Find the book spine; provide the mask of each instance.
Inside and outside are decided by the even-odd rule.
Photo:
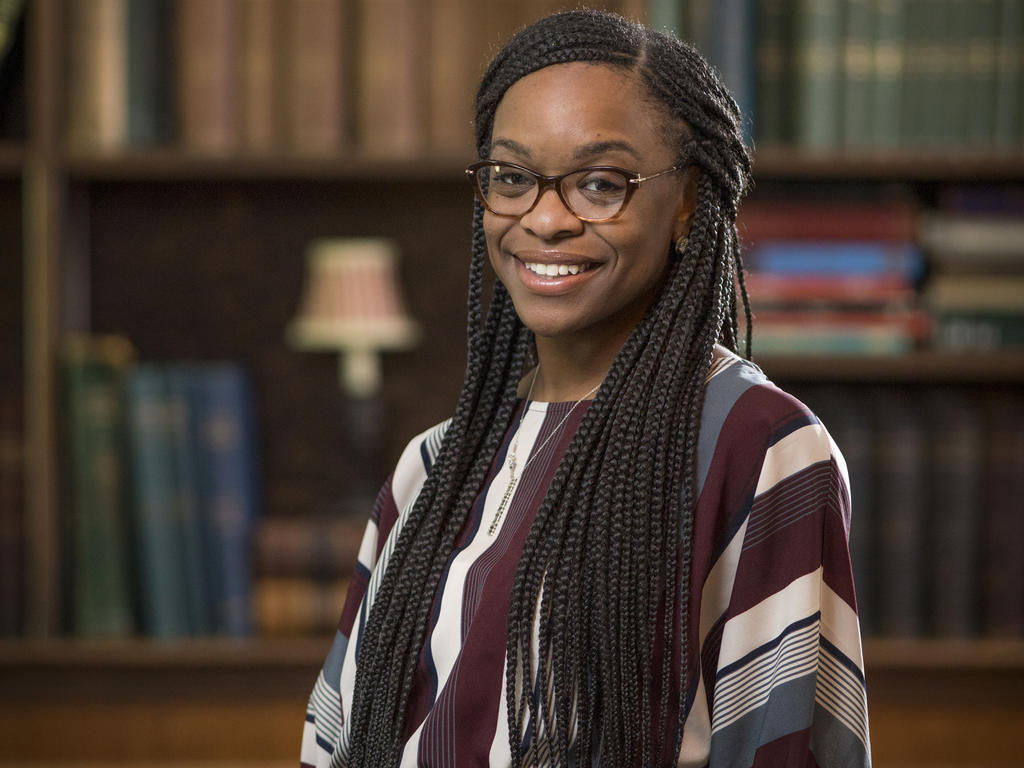
[[[287,143],[293,152],[310,155],[329,155],[339,153],[346,135],[344,119],[347,104],[349,100],[345,54],[348,49],[345,34],[348,30],[348,22],[345,16],[346,3],[341,0],[293,0],[287,5],[288,51],[286,58],[288,69],[288,81],[286,90]],[[381,94],[383,100],[404,98],[406,93]],[[389,57],[389,52],[375,49],[373,57]]]
[[[70,147],[79,152],[117,152],[125,146],[127,138],[127,99],[126,0],[94,0],[70,4],[69,40],[69,71],[67,139]]]
[[[843,146],[848,149],[864,149],[872,144],[872,91],[874,74],[873,59],[874,8],[871,0],[846,0],[844,11],[842,93],[842,120],[841,133]]]
[[[901,144],[901,103],[904,97],[903,84],[905,74],[904,47],[904,24],[905,0],[873,0],[874,44],[874,59],[871,116],[871,145],[878,149],[894,149]]]
[[[74,338],[63,353],[62,368],[65,426],[63,438],[69,462],[67,517],[65,521],[70,558],[71,630],[77,636],[122,636],[130,634],[134,627],[128,550],[127,493],[127,470],[124,449],[124,398],[123,383],[132,354],[126,341],[118,337]]]
[[[423,44],[427,36],[421,33],[428,24],[425,5],[413,0],[362,0],[359,4],[358,128],[358,140],[361,150],[370,156],[411,157],[423,150],[429,129],[427,116],[429,75],[421,63],[428,57]]]
[[[172,9],[169,0],[127,0],[128,4],[126,9],[127,113],[126,143],[131,146],[152,146],[168,143],[174,137],[172,65]]]
[[[203,372],[197,408],[202,474],[200,481],[203,514],[206,526],[206,549],[215,632],[231,636],[245,636],[251,632],[251,557],[252,533],[258,514],[257,475],[255,465],[255,436],[248,379],[240,367],[231,363],[206,365]]]
[[[794,47],[795,141],[798,146],[809,151],[831,150],[840,145],[841,92],[842,6],[840,0],[796,0]]]
[[[472,125],[474,119],[472,97],[481,76],[488,52],[479,31],[482,27],[483,15],[480,4],[472,0],[435,0],[431,17],[430,44],[430,145],[433,150],[445,155],[471,157],[475,155]]]
[[[260,577],[255,583],[253,596],[255,623],[260,635],[311,635],[329,632],[335,629],[342,614],[350,582],[348,578],[321,580],[298,577],[268,577]]]
[[[996,96],[994,130],[994,145],[1001,150],[1024,146],[1024,98],[1022,94],[1022,71],[1024,52],[1024,5],[1018,0],[999,0],[998,6],[996,80]]]
[[[238,20],[235,0],[179,0],[177,4],[176,33],[177,106],[179,117],[179,139],[185,149],[204,154],[230,154],[239,147],[238,113],[239,109]]]
[[[896,275],[914,283],[921,278],[924,268],[924,260],[921,253],[915,246],[868,242],[818,242],[770,241],[757,245],[748,255],[748,262],[752,271],[758,270],[769,273],[835,275],[842,274],[865,275]]]
[[[986,437],[984,445],[986,463],[983,532],[982,582],[983,626],[985,633],[992,636],[1021,638],[1024,634],[1024,561],[1021,555],[1021,543],[1024,539],[1024,516],[1020,511],[1021,500],[1024,496],[1024,397],[1018,389],[998,388],[986,398],[985,409]]]
[[[755,0],[720,0],[710,24],[710,39],[706,54],[710,62],[717,70],[724,84],[736,102],[740,112],[744,141],[748,146],[752,145],[752,133],[755,116],[755,58],[757,39],[755,32],[756,14]]]
[[[997,105],[996,101],[997,41],[1000,8],[998,0],[957,0],[961,15],[964,20],[962,35],[965,41],[965,98],[962,104],[958,104],[954,107],[963,114],[965,123],[964,136],[965,144],[972,149],[991,149],[995,143],[995,124]]]
[[[240,0],[239,16],[240,20],[240,144],[246,152],[255,155],[268,154],[283,146],[283,89],[287,86],[281,72],[286,61],[283,43],[284,9],[277,0]]]
[[[927,459],[924,422],[914,397],[909,390],[888,388],[873,391],[871,407],[872,429],[875,439],[873,454],[875,462],[875,492],[878,527],[877,582],[879,632],[887,636],[919,636],[924,632],[924,563],[926,479]]]
[[[983,501],[982,492],[984,452],[980,409],[970,393],[949,388],[932,388],[928,393],[925,407],[928,426],[930,502],[927,506],[926,529],[929,533],[928,592],[928,616],[932,633],[939,636],[968,637],[978,634],[980,614],[978,596],[981,592],[979,575]]]
[[[184,578],[181,587],[185,593],[190,635],[211,635],[213,610],[210,602],[203,520],[199,497],[199,459],[196,409],[198,368],[196,364],[182,363],[166,364],[168,429],[175,482],[175,493],[173,499],[180,533],[182,566]]]
[[[351,576],[355,567],[365,527],[363,519],[349,516],[305,516],[289,517],[279,515],[263,517],[255,528],[255,571],[262,576],[308,576],[321,579]]]
[[[190,627],[181,532],[175,500],[177,495],[166,378],[162,368],[154,364],[141,364],[128,377],[129,448],[132,460],[133,490],[137,558],[141,589],[141,612],[146,633],[159,638],[182,637],[190,634]]]
[[[791,111],[789,82],[791,66],[789,34],[789,0],[758,0],[757,37],[757,64],[755,133],[760,146],[783,145],[791,139],[789,116]]]

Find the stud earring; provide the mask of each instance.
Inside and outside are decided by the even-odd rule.
[[[688,235],[683,235],[676,241],[675,245],[675,249],[678,254],[681,255],[684,253],[688,243]]]

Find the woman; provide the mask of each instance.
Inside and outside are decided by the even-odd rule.
[[[816,418],[738,355],[736,278],[742,283],[734,217],[750,173],[735,104],[700,55],[673,38],[608,14],[578,11],[546,17],[518,34],[493,60],[477,93],[476,136],[480,160],[467,170],[476,185],[467,376],[454,416],[410,443],[375,505],[338,635],[310,699],[301,760],[307,765],[867,765],[869,752],[861,654],[847,544],[849,505],[843,459]],[[485,258],[499,278],[485,316],[480,308]]]

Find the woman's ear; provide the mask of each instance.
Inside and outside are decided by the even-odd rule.
[[[697,184],[700,174],[700,168],[696,166],[688,166],[683,175],[683,187],[679,210],[674,229],[674,241],[688,235],[693,215],[695,211],[697,202]]]

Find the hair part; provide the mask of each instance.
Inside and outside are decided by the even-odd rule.
[[[560,63],[585,62],[621,67],[638,74],[654,104],[666,114],[666,140],[678,144],[678,163],[698,167],[697,200],[685,253],[673,256],[661,294],[622,348],[568,448],[532,524],[515,575],[508,618],[506,699],[513,764],[568,764],[571,752],[609,765],[674,763],[695,684],[688,654],[692,518],[696,502],[696,454],[704,386],[716,343],[737,350],[737,279],[750,327],[735,225],[737,207],[750,181],[750,159],[741,141],[739,109],[710,66],[694,49],[673,37],[605,12],[572,11],[549,16],[519,31],[494,58],[482,79],[476,102],[476,146],[481,159],[488,155],[495,112],[508,87],[531,72]],[[514,412],[517,383],[532,352],[532,335],[520,322],[506,289],[497,282],[485,316],[482,307],[484,265],[487,259],[482,206],[475,201],[468,309],[468,354],[463,389],[434,466],[403,525],[363,630],[350,723],[349,765],[396,764],[412,724],[406,723],[409,698],[439,581],[467,513],[483,485]],[[534,622],[539,621],[538,648],[533,650]]]

